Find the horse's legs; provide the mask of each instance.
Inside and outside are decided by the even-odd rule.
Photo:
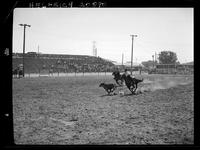
[[[20,74],[18,70],[17,75],[17,77],[20,78]]]
[[[114,89],[112,89],[111,91],[112,95],[114,93]]]
[[[116,83],[119,85],[122,85],[117,81],[120,81],[116,79]]]
[[[109,96],[111,91],[109,89],[108,88],[108,90],[106,90],[108,94]]]
[[[119,84],[118,80],[116,80],[116,83]]]
[[[134,83],[132,86],[133,86],[132,90],[132,94],[135,94],[137,88],[137,84]],[[134,87],[134,85],[135,85],[135,86]]]
[[[117,79],[117,81],[116,81],[119,86],[123,86],[123,80],[120,79],[118,81]],[[120,84],[119,81],[120,80]]]
[[[137,87],[137,83],[134,85],[136,85],[134,91],[135,94]]]
[[[123,84],[123,81],[121,80],[120,79],[121,83],[120,81],[120,86],[124,85]]]
[[[133,88],[135,87],[131,88],[131,86],[127,88],[132,92],[130,93],[135,94],[135,91],[134,93]]]

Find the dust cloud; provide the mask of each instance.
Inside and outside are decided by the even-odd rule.
[[[192,82],[191,79],[187,78],[180,78],[182,79],[176,78],[167,78],[161,79],[160,78],[152,80],[148,79],[144,79],[142,87],[140,89],[141,92],[145,92],[158,90],[161,89],[166,89],[180,85],[184,85],[188,84]]]

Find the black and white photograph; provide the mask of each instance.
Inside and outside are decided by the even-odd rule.
[[[44,8],[17,8],[13,9],[12,40],[12,103],[14,144],[19,145],[171,145],[194,144],[194,36],[194,7],[170,7],[106,8]]]

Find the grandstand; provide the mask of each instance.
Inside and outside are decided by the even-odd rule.
[[[114,66],[115,66],[112,62],[104,59],[100,57],[97,57],[85,55],[71,55],[51,54],[38,54],[34,52],[29,52],[25,54],[24,59],[25,73],[39,73],[44,70],[48,71],[51,70],[54,72],[65,72],[63,73],[70,72],[108,72],[112,71]],[[23,54],[21,53],[13,53],[13,64],[13,69],[18,67],[19,65],[23,63]]]

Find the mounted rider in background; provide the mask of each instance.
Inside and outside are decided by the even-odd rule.
[[[114,75],[114,79],[113,77],[114,80],[118,80],[119,75],[120,77],[120,72],[118,67],[116,67],[114,72],[111,74]]]
[[[122,86],[122,75],[121,75],[118,67],[117,66],[112,74],[114,76],[113,80],[114,79],[119,86]],[[119,81],[120,81],[120,82],[119,83]]]

